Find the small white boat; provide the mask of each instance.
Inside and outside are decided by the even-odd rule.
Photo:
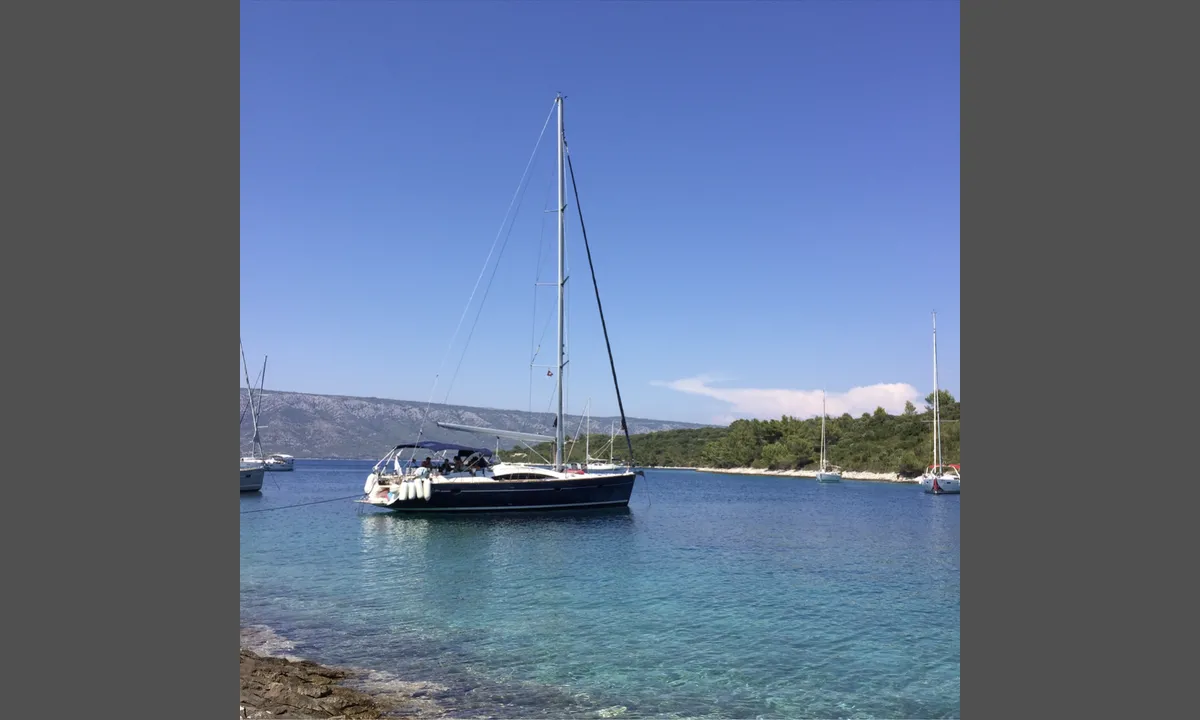
[[[920,485],[925,493],[938,495],[943,494],[960,494],[961,471],[959,464],[943,464],[940,434],[941,429],[937,361],[936,322],[936,311],[933,315],[934,400],[933,405],[934,420],[933,427],[933,462],[919,480]]]
[[[596,463],[588,463],[584,469],[591,473],[597,473],[620,472],[625,468],[610,462],[598,462]]]
[[[288,454],[276,453],[267,457],[265,462],[267,471],[275,472],[290,471],[294,471],[294,457]]]
[[[823,405],[821,429],[821,449],[820,468],[817,473],[816,478],[819,483],[840,483],[842,479],[840,468],[832,465],[828,462],[825,427],[827,415],[825,405],[825,393],[823,389]]]

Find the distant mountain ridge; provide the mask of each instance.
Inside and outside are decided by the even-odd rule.
[[[264,390],[260,399],[261,437],[265,453],[287,453],[297,457],[363,459],[381,457],[390,446],[415,440],[425,411],[425,402]],[[442,404],[430,405],[422,439],[495,448],[495,439],[439,428],[436,421],[474,426],[554,435],[554,414]],[[626,419],[631,434],[677,429],[709,427],[703,424],[631,418]],[[619,417],[591,417],[590,426],[592,434],[608,434],[614,422],[619,426]],[[240,434],[243,453],[250,447],[253,432],[248,409],[241,423]],[[582,415],[567,415],[564,423],[567,438],[575,436],[583,421]],[[246,408],[248,396],[246,388],[240,388],[240,406]],[[520,444],[514,441],[502,440],[499,447],[509,449]]]

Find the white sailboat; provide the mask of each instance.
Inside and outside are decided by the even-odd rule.
[[[821,447],[820,468],[816,477],[817,481],[821,483],[840,483],[842,479],[840,468],[830,464],[828,460],[826,438],[826,421],[827,415],[825,403],[825,393],[823,389],[822,419],[821,426]]]
[[[257,492],[261,490],[266,469],[266,462],[263,456],[258,423],[258,408],[255,400],[253,387],[249,379],[244,350],[240,343],[241,355],[249,397],[249,407],[251,414],[253,427],[252,446],[251,455],[240,457],[240,492]],[[266,360],[264,357],[264,376]]]
[[[273,453],[265,456],[260,439],[260,431],[267,426],[258,425],[259,413],[262,407],[258,404],[252,404],[255,426],[253,455],[242,458],[242,463],[254,466],[261,464],[267,472],[285,472],[294,470],[294,456],[283,453]],[[260,385],[258,391],[259,400],[261,404],[263,386],[265,383],[265,371],[268,357],[264,357],[264,363],[260,376]],[[253,393],[253,389],[248,387],[248,392]],[[243,364],[245,364],[244,351],[243,353]]]
[[[267,470],[273,472],[290,471],[294,471],[294,456],[282,453],[274,453],[266,458],[266,466]]]
[[[934,394],[933,411],[934,415],[933,430],[933,462],[920,479],[919,483],[925,493],[934,494],[960,494],[960,465],[943,463],[940,433],[941,426],[940,415],[940,396],[938,380],[937,359],[936,312],[933,312],[933,342]]]
[[[607,462],[595,460],[588,455],[587,469],[591,472],[615,472],[624,469],[614,462],[614,453],[616,424],[615,421],[611,424],[610,433],[610,443],[608,444],[610,457]]]

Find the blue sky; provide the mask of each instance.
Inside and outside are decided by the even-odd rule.
[[[267,389],[428,400],[455,404],[548,410],[554,380],[529,368],[534,340],[554,312],[553,288],[533,284],[553,280],[554,121],[541,140],[511,228],[469,346],[464,346],[497,256],[467,305],[558,92],[566,95],[566,126],[627,415],[700,422],[819,413],[821,387],[828,389],[830,414],[866,412],[881,404],[894,410],[932,390],[930,310],[937,310],[940,385],[959,395],[959,17],[956,2],[254,2],[241,5],[241,331],[253,375],[268,354]],[[567,230],[570,307],[568,412],[616,413],[616,404],[573,200]],[[552,324],[536,363],[554,362]]]

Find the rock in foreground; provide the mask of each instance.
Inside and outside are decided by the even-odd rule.
[[[372,719],[384,717],[395,709],[367,694],[341,685],[349,674],[343,671],[324,667],[308,661],[290,661],[286,659],[264,656],[242,649],[240,655],[241,699],[241,717],[249,719],[264,718],[323,718]]]

